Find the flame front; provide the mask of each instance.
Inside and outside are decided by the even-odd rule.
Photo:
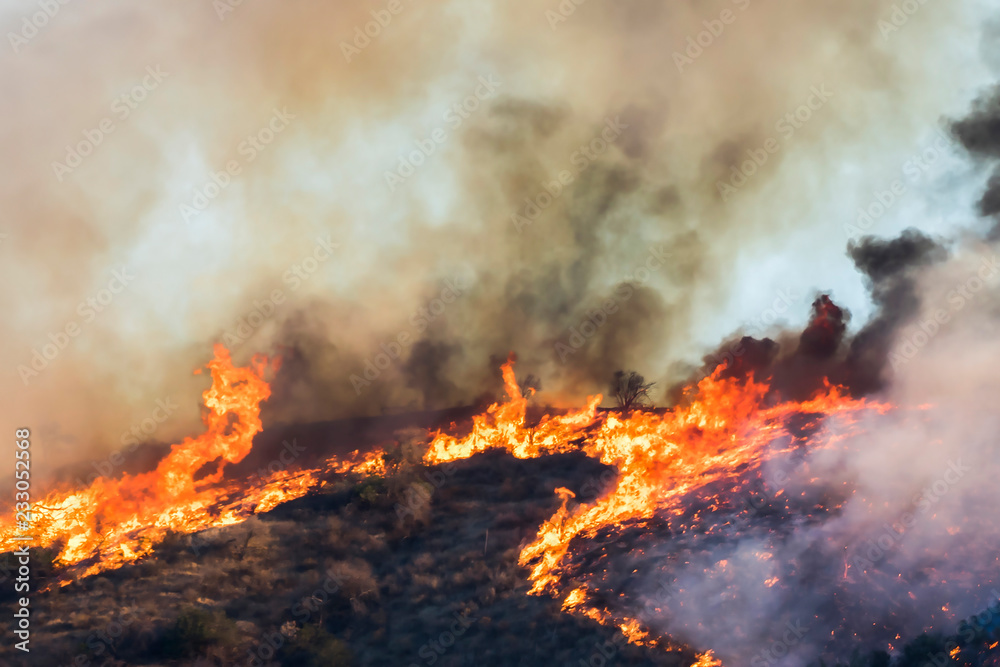
[[[844,424],[852,423],[858,413],[866,410],[887,411],[890,406],[853,399],[840,388],[827,384],[824,391],[810,400],[769,405],[767,383],[723,377],[725,365],[686,392],[682,406],[666,412],[635,411],[627,415],[613,413],[597,416],[601,396],[590,397],[584,409],[564,416],[544,417],[535,427],[525,427],[526,399],[521,393],[514,377],[512,360],[502,367],[508,402],[494,405],[475,419],[472,432],[462,440],[438,432],[424,459],[427,464],[439,464],[495,448],[505,449],[520,459],[579,449],[620,471],[615,487],[594,503],[570,509],[573,492],[562,487],[554,490],[563,499],[560,509],[540,527],[535,540],[521,550],[519,564],[530,568],[531,594],[565,595],[563,608],[619,628],[631,643],[656,645],[675,651],[679,646],[650,636],[635,619],[615,616],[610,611],[589,603],[587,586],[570,585],[568,593],[561,569],[574,539],[593,537],[600,530],[651,517],[656,513],[682,514],[681,502],[687,494],[747,471],[758,469],[765,461],[801,446],[832,446],[840,436],[812,434],[807,439],[788,427],[791,416],[803,416],[814,430],[830,417],[839,417]],[[720,666],[711,651],[700,655],[693,667]]]
[[[502,367],[503,380],[508,399],[505,403],[495,403],[488,408],[485,414],[475,416],[472,431],[467,437],[460,439],[441,433],[436,434],[424,458],[425,462],[432,465],[469,457],[495,447],[505,449],[518,458],[532,458],[547,454],[569,451],[574,448],[573,440],[595,422],[597,407],[602,399],[602,395],[590,396],[584,409],[564,415],[546,416],[533,428],[525,428],[527,398],[522,395],[513,371],[513,360],[509,359]]]
[[[226,507],[224,502],[234,488],[221,483],[224,465],[239,463],[251,450],[253,437],[261,431],[260,404],[270,396],[269,384],[262,378],[268,361],[257,355],[248,368],[234,368],[228,350],[217,344],[214,359],[208,363],[213,385],[203,393],[205,433],[174,445],[154,471],[134,476],[126,474],[118,479],[97,478],[88,488],[68,492],[54,491],[32,505],[31,531],[35,539],[28,544],[33,547],[59,547],[57,562],[65,566],[77,566],[81,577],[137,560],[152,551],[153,546],[170,531],[188,533],[213,526],[238,522],[255,510],[254,501],[271,506],[280,502],[274,495],[286,496],[290,481],[272,478],[258,488],[240,493],[240,498]],[[13,516],[0,520],[3,537],[0,548],[3,552],[15,548]],[[196,480],[196,475],[204,466],[217,461],[215,472]],[[302,486],[301,479],[291,487]]]
[[[736,379],[721,379],[723,366],[686,393],[687,405],[661,415],[654,412],[634,412],[627,416],[610,414],[584,445],[584,451],[619,470],[616,487],[594,504],[567,511],[570,493],[562,489],[563,506],[540,530],[535,541],[521,551],[521,565],[535,564],[531,570],[532,593],[559,591],[558,567],[575,537],[593,535],[598,529],[632,520],[652,517],[655,511],[675,511],[682,497],[747,467],[759,467],[764,461],[785,451],[770,446],[781,439],[796,440],[785,424],[792,414],[814,415],[818,418],[857,412],[870,406],[863,401],[849,398],[836,387],[827,386],[826,392],[810,401],[764,407],[768,386],[750,379],[743,383]]]
[[[824,430],[828,417],[850,426],[862,410],[888,411],[889,406],[851,398],[841,388],[827,384],[824,391],[809,401],[774,403],[767,383],[724,377],[725,365],[686,391],[680,407],[667,411],[597,412],[602,396],[591,396],[581,410],[543,417],[532,427],[526,421],[528,399],[518,388],[511,359],[501,367],[508,400],[491,405],[484,414],[474,417],[472,431],[462,439],[436,431],[422,460],[427,466],[467,458],[490,449],[504,449],[519,459],[579,450],[619,470],[615,487],[591,504],[573,506],[574,493],[565,487],[553,490],[563,499],[560,509],[539,528],[535,539],[521,550],[518,562],[530,570],[531,593],[563,596],[563,608],[619,629],[630,642],[676,650],[683,647],[653,635],[636,619],[621,616],[593,602],[587,585],[572,582],[564,571],[573,542],[595,537],[599,531],[658,516],[682,516],[685,496],[759,468],[769,459],[802,447],[833,446],[845,433],[835,436]],[[175,445],[153,472],[113,480],[97,479],[88,489],[51,493],[32,507],[34,546],[56,546],[65,572],[83,577],[145,557],[169,531],[184,533],[237,523],[310,491],[325,473],[385,474],[384,450],[378,449],[340,461],[333,457],[321,468],[293,473],[284,471],[245,487],[222,481],[224,465],[241,461],[251,450],[253,437],[261,430],[260,405],[271,391],[263,376],[268,360],[255,356],[249,368],[234,368],[227,350],[219,345],[209,366],[213,382],[204,395],[206,432]],[[13,539],[13,515],[0,519],[4,535],[0,550],[10,551],[22,544]],[[711,651],[698,655],[693,667],[720,667]],[[218,469],[196,480],[198,471],[216,461]],[[799,430],[788,427],[792,417],[799,417]]]

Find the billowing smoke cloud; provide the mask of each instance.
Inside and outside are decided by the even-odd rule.
[[[786,332],[773,338],[735,337],[706,358],[705,372],[724,360],[728,365],[725,375],[769,380],[774,398],[803,400],[815,394],[825,378],[893,408],[853,424],[829,423],[827,434],[806,426],[804,432],[827,446],[773,459],[744,475],[738,487],[730,480],[708,494],[712,507],[692,496],[684,516],[696,528],[680,534],[645,524],[608,539],[635,547],[598,571],[583,571],[617,594],[605,602],[621,614],[635,614],[652,627],[698,646],[713,648],[726,664],[802,666],[846,658],[854,649],[896,651],[921,633],[954,634],[960,623],[1000,601],[996,560],[1000,534],[993,508],[997,506],[997,400],[1000,384],[989,360],[996,357],[996,334],[1000,319],[1000,261],[994,233],[961,232],[947,241],[909,230],[893,239],[863,238],[848,249],[871,292],[877,310],[854,335],[847,332],[848,314],[824,294],[815,299],[811,320],[799,336]],[[954,124],[953,131],[971,148],[982,147],[991,118],[980,102],[969,117]],[[916,656],[920,664],[940,659],[937,654]],[[996,185],[990,180],[984,202]]]
[[[784,331],[774,340],[767,337],[759,339],[748,335],[725,342],[713,353],[706,356],[701,375],[708,375],[724,362],[727,366],[721,377],[767,379],[776,399],[803,401],[809,399],[822,389],[825,381],[848,388],[853,396],[864,396],[884,388],[889,380],[888,371],[906,360],[892,350],[903,327],[911,323],[920,310],[921,298],[918,280],[927,266],[944,260],[948,254],[942,244],[913,229],[907,229],[899,237],[888,240],[866,237],[849,245],[848,252],[865,280],[876,307],[875,312],[856,334],[848,336],[846,328],[851,314],[839,306],[826,294],[819,295],[812,304],[812,314],[808,324],[799,336]],[[690,377],[673,389],[671,395],[675,398],[694,380]]]
[[[496,387],[495,361],[515,350],[523,370],[540,376],[548,402],[570,401],[602,389],[616,368],[635,368],[669,385],[687,364],[747,316],[762,311],[787,281],[828,290],[863,323],[869,306],[862,281],[843,254],[846,202],[867,203],[871,179],[894,169],[984,78],[974,46],[950,37],[977,25],[977,3],[929,3],[893,26],[891,2],[822,2],[780,7],[742,0],[714,5],[638,2],[543,7],[527,2],[357,4],[263,3],[65,5],[43,20],[31,1],[4,5],[9,50],[0,65],[4,90],[3,265],[5,428],[32,427],[42,470],[126,448],[136,439],[169,441],[197,428],[197,401],[206,377],[189,375],[223,341],[243,360],[258,351],[286,357],[264,424],[460,404]],[[809,301],[802,301],[787,317],[805,318]]]
[[[974,111],[965,119],[953,125],[953,133],[965,148],[978,158],[995,162],[1000,156],[1000,88],[976,101]],[[986,189],[979,203],[980,212],[985,216],[995,216],[1000,213],[1000,168],[993,171]],[[995,239],[1000,233],[1000,226],[994,226],[991,236]]]

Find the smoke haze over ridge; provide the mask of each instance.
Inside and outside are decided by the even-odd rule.
[[[980,3],[926,3],[899,30],[883,34],[893,3],[830,2],[777,6],[754,2],[662,5],[642,1],[609,7],[587,3],[559,22],[531,3],[409,3],[358,53],[343,52],[382,4],[316,8],[312,3],[245,3],[221,15],[208,4],[109,3],[63,7],[25,43],[12,44],[0,63],[8,172],[3,180],[4,365],[8,420],[35,425],[42,465],[117,448],[120,434],[152,413],[159,398],[171,397],[181,408],[154,433],[164,441],[191,432],[204,379],[189,374],[238,323],[278,289],[284,299],[235,356],[281,350],[289,362],[265,421],[316,419],[468,402],[494,381],[490,359],[516,350],[521,368],[541,376],[548,401],[571,402],[600,389],[617,367],[636,367],[655,380],[676,381],[716,342],[766,310],[782,289],[794,286],[800,296],[782,319],[801,325],[817,290],[831,292],[859,328],[871,310],[861,278],[846,255],[845,226],[943,129],[942,116],[959,117],[990,77],[973,36],[986,15]],[[907,226],[943,233],[972,219],[980,176],[960,152],[949,150],[871,232],[890,236]],[[403,332],[416,343],[359,393],[349,379]],[[770,139],[780,148],[725,202],[717,184]],[[618,308],[583,346],[561,359],[557,346],[609,298]],[[385,176],[439,129],[446,138],[414,173],[390,189]],[[72,322],[81,330],[36,376],[18,370]],[[734,19],[691,62],[679,67],[677,55],[726,9]],[[69,173],[53,166],[108,118],[114,129]],[[564,170],[573,180],[529,226],[514,223]],[[195,216],[182,211],[232,161],[241,171]],[[121,270],[135,278],[90,320],[80,302],[97,297]],[[818,88],[830,94],[791,135],[780,120],[806,103]],[[38,5],[21,1],[5,5],[3,23],[15,34]],[[465,286],[439,317],[419,315],[456,279]],[[273,122],[276,112],[286,119],[271,143],[248,150],[246,140]],[[610,127],[620,128],[592,160],[579,151]],[[317,253],[326,257],[306,279],[289,272]],[[118,99],[144,81],[156,83],[125,107]],[[449,111],[478,92],[482,98],[465,117]]]

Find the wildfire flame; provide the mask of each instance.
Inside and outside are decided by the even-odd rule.
[[[889,406],[849,397],[843,389],[826,383],[824,391],[809,401],[767,405],[767,383],[724,377],[725,365],[687,391],[681,406],[666,413],[635,411],[627,415],[609,413],[599,418],[596,409],[603,397],[591,396],[583,410],[558,417],[544,417],[535,427],[525,427],[526,399],[520,392],[510,359],[502,368],[508,402],[491,405],[484,415],[476,416],[471,434],[461,439],[437,433],[424,459],[430,465],[462,458],[493,448],[503,448],[519,459],[579,449],[620,471],[615,488],[592,504],[570,508],[573,492],[564,488],[554,489],[563,501],[558,511],[540,527],[535,540],[521,550],[519,564],[530,567],[531,593],[561,595],[564,584],[561,569],[574,539],[592,537],[600,530],[638,519],[648,519],[658,512],[680,513],[680,501],[688,494],[734,474],[738,470],[757,469],[766,461],[804,443],[787,425],[792,416],[805,416],[814,427],[834,415],[848,423],[864,410],[888,411]],[[656,643],[674,651],[674,644],[652,640],[635,619],[621,618],[589,604],[586,586],[575,586],[565,595],[563,607],[620,629],[634,644]],[[813,435],[805,445],[831,446],[838,438]],[[708,651],[692,667],[722,665]]]
[[[706,486],[746,466],[758,467],[769,458],[786,451],[769,446],[783,437],[795,442],[785,423],[793,413],[827,416],[856,412],[869,406],[864,401],[847,398],[839,388],[828,386],[826,392],[810,401],[763,407],[767,384],[721,378],[722,366],[685,394],[691,403],[662,415],[650,412],[634,412],[629,416],[609,415],[583,447],[585,452],[620,470],[616,487],[593,505],[568,511],[569,493],[562,493],[563,506],[540,530],[536,540],[521,551],[521,565],[535,564],[531,572],[532,592],[558,592],[558,567],[569,547],[570,541],[578,535],[592,535],[601,528],[634,519],[650,518],[655,511],[676,509],[679,500],[694,489]]]
[[[520,459],[579,450],[619,470],[616,485],[593,503],[574,505],[572,490],[555,488],[563,503],[520,554],[519,563],[530,569],[531,593],[563,596],[563,608],[619,629],[631,642],[678,650],[680,646],[651,635],[636,619],[618,616],[593,603],[587,585],[565,583],[564,570],[574,540],[593,538],[599,531],[655,516],[681,515],[684,496],[744,471],[759,469],[763,462],[802,446],[830,446],[839,439],[820,428],[828,417],[851,423],[862,410],[888,411],[889,406],[850,397],[842,388],[829,385],[810,401],[774,403],[767,383],[725,376],[725,365],[686,391],[680,406],[667,411],[597,412],[603,396],[590,396],[582,410],[542,417],[534,426],[526,421],[528,399],[518,387],[511,358],[501,367],[507,399],[474,418],[472,431],[462,439],[439,431],[434,434],[422,461],[428,466],[466,458],[491,449],[502,448]],[[233,524],[302,495],[318,484],[324,472],[385,474],[385,462],[381,448],[340,461],[331,457],[323,467],[294,473],[281,471],[247,488],[223,481],[223,466],[240,462],[250,451],[253,438],[261,430],[260,405],[271,393],[264,376],[268,359],[256,355],[248,368],[235,368],[225,347],[215,346],[215,358],[208,364],[213,384],[204,394],[206,432],[175,445],[153,472],[113,480],[99,479],[84,490],[52,492],[32,507],[33,547],[59,547],[57,563],[66,567],[65,573],[82,577],[129,563],[148,555],[169,531],[184,533]],[[14,539],[14,516],[0,518],[0,551],[9,551],[23,544]],[[711,651],[698,655],[693,667],[720,667]],[[797,415],[810,427],[806,437],[787,424]],[[196,479],[199,469],[218,461],[215,473]]]
[[[528,398],[522,395],[513,370],[513,359],[509,359],[502,367],[503,381],[508,398],[507,402],[490,405],[485,414],[475,416],[471,433],[462,440],[439,432],[433,439],[423,460],[431,465],[467,458],[475,454],[494,448],[504,448],[517,458],[534,458],[542,455],[569,451],[574,449],[573,440],[595,421],[597,408],[602,399],[602,395],[590,396],[584,409],[564,415],[551,417],[547,415],[534,427],[524,428]]]
[[[64,566],[80,566],[72,571],[80,577],[121,566],[145,556],[170,531],[188,533],[210,527],[238,523],[255,511],[263,511],[302,493],[309,485],[309,479],[293,478],[282,471],[255,488],[240,493],[237,501],[225,502],[236,489],[221,482],[225,464],[240,462],[251,450],[253,437],[262,429],[259,404],[270,396],[270,389],[263,376],[268,363],[265,357],[255,355],[249,368],[234,368],[228,351],[218,344],[208,365],[213,385],[203,393],[205,433],[174,445],[155,470],[143,474],[112,479],[98,478],[88,488],[69,491],[54,491],[32,504],[30,530],[34,539],[27,544],[32,547],[58,547],[57,563]],[[0,551],[9,551],[24,543],[14,540],[14,516],[0,518]],[[196,480],[197,472],[214,461],[219,465],[213,473]]]

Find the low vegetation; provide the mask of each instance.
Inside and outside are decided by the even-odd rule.
[[[521,547],[560,506],[554,488],[567,486],[584,503],[600,494],[610,469],[577,453],[521,461],[500,453],[487,453],[447,466],[424,468],[418,454],[400,446],[387,454],[386,476],[340,476],[329,479],[317,492],[238,525],[191,535],[171,535],[155,548],[155,555],[136,564],[32,596],[32,653],[27,661],[0,646],[0,664],[61,665],[234,665],[333,666],[572,665],[600,663],[601,645],[615,647],[608,664],[689,667],[696,658],[692,652],[672,652],[609,642],[618,632],[560,610],[561,600],[528,595],[527,571],[516,563]],[[954,638],[916,637],[893,662],[885,653],[859,654],[820,667],[916,667],[959,642],[968,656],[995,641],[998,621],[966,627]],[[14,603],[11,586],[0,591],[0,614],[9,615]],[[990,663],[973,658],[957,664],[979,667]],[[37,582],[44,585],[44,566]]]

